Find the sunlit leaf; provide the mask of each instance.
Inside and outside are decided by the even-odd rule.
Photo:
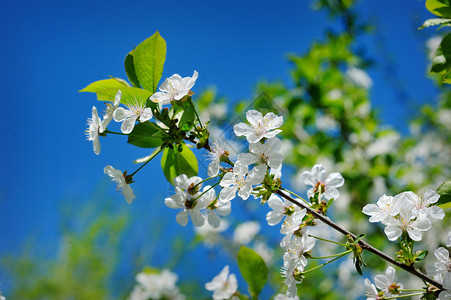
[[[256,298],[266,284],[268,276],[268,270],[266,265],[263,259],[253,250],[242,245],[237,255],[237,260],[241,274],[248,284],[250,293],[253,298]]]

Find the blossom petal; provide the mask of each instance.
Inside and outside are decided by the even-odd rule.
[[[329,174],[329,175],[325,181],[325,185],[333,188],[337,188],[343,186],[344,184],[344,180],[343,176],[339,173],[337,172],[336,172]]]
[[[334,198],[335,200],[339,198],[340,194],[338,190],[336,188],[330,187],[326,185],[326,189],[324,194],[325,198],[329,200],[330,199]]]
[[[121,127],[121,131],[125,134],[129,134],[132,132],[136,122],[137,117],[134,115],[130,117],[125,119],[122,123]]]
[[[207,219],[208,217],[208,223],[214,228],[218,228],[220,225],[221,221],[219,217],[212,211],[211,210],[208,214]]]
[[[93,142],[93,150],[96,155],[99,155],[101,148],[98,134],[94,139]]]
[[[202,226],[204,224],[205,220],[203,215],[196,209],[189,209],[188,211],[191,217],[191,219],[194,225],[198,227]]]
[[[237,188],[235,187],[224,187],[221,191],[219,195],[219,200],[222,202],[226,202],[231,200],[236,197],[235,196],[237,191]]]
[[[385,227],[384,231],[387,236],[387,237],[390,241],[394,241],[395,240],[402,235],[402,231],[399,227],[395,226],[388,226],[386,227]]]
[[[208,167],[208,168],[207,172],[209,177],[216,176],[218,174],[220,167],[220,163],[219,159],[215,159],[213,160],[212,160]]]
[[[284,216],[285,215],[277,211],[271,211],[267,213],[266,218],[268,225],[273,226],[279,223],[280,223]]]
[[[153,114],[151,108],[147,107],[149,108],[145,108],[142,113],[139,119],[140,122],[145,122],[152,118],[153,116]]]
[[[235,133],[236,136],[247,136],[253,134],[255,131],[252,127],[244,123],[239,123],[235,125],[234,125],[233,129]]]
[[[180,225],[185,227],[188,222],[188,214],[186,210],[187,209],[184,209],[176,215],[176,222]]]
[[[125,119],[130,115],[130,112],[124,108],[122,107],[120,107],[116,109],[113,114],[113,119],[117,122],[121,122]]]
[[[253,164],[257,162],[257,159],[255,155],[251,153],[239,153],[237,157],[237,160],[241,162],[241,163],[245,165],[249,165]]]
[[[247,121],[251,124],[252,127],[257,127],[260,121],[261,122],[263,118],[263,117],[262,113],[256,110],[250,110],[246,112],[246,117]]]

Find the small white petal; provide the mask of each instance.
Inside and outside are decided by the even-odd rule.
[[[182,211],[178,213],[176,217],[176,221],[179,225],[184,226],[188,223],[188,219],[187,212],[186,210],[182,210]]]

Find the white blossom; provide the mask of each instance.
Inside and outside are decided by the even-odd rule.
[[[334,198],[336,200],[340,195],[337,188],[343,186],[344,180],[341,174],[337,172],[331,173],[326,179],[326,172],[322,164],[317,164],[313,167],[311,172],[306,171],[302,173],[301,177],[305,184],[312,186],[307,192],[309,199],[315,192],[321,191],[321,194],[325,196],[326,199]]]
[[[292,299],[297,295],[297,286],[295,286],[303,281],[295,277],[295,275],[299,272],[303,272],[304,270],[301,265],[298,265],[295,258],[290,256],[287,252],[284,255],[284,265],[281,270],[282,277],[285,277],[284,282],[284,283],[287,287],[287,289],[286,296]]]
[[[295,257],[296,266],[301,266],[301,268],[305,268],[308,263],[307,259],[304,254],[310,252],[313,248],[315,244],[316,240],[313,238],[308,236],[308,232],[303,232],[303,236],[294,236],[290,242],[287,246],[287,252],[290,256],[290,259]],[[285,255],[284,258],[285,260]]]
[[[202,197],[203,199],[203,203],[207,206],[203,213],[206,214],[208,222],[213,228],[217,228],[221,225],[221,220],[218,215],[223,216],[228,216],[231,211],[231,201],[225,202],[221,202],[216,199],[216,195],[215,190],[209,186],[205,186],[202,192],[205,193]]]
[[[104,173],[110,176],[111,177],[111,181],[115,182],[117,187],[117,190],[121,192],[125,198],[127,202],[127,203],[131,203],[135,196],[132,189],[128,183],[127,182],[126,177],[126,173],[122,173],[121,171],[114,168],[110,165],[109,165],[104,168]]]
[[[367,300],[378,300],[383,299],[377,295],[379,294],[378,293],[375,285],[367,278],[364,280],[365,286],[365,295]]]
[[[385,293],[383,294],[390,297],[400,293],[399,292],[398,289],[403,289],[403,285],[401,283],[397,283],[395,280],[395,275],[396,271],[393,267],[389,266],[386,270],[385,275],[376,275],[374,279],[377,288],[378,288]]]
[[[243,200],[247,200],[251,193],[252,189],[252,185],[260,184],[263,180],[265,175],[265,170],[260,166],[256,166],[248,173],[248,167],[237,161],[234,166],[233,172],[229,172],[225,174],[220,183],[220,186],[224,188],[220,191],[219,200],[222,202],[226,202],[232,200],[238,191],[238,196],[240,196]]]
[[[238,244],[243,244],[243,245],[247,244],[253,240],[260,230],[260,225],[258,222],[252,221],[248,221],[250,222],[245,222],[237,226],[233,234],[233,241]]]
[[[301,208],[293,204],[289,201],[285,199],[283,200],[275,194],[271,194],[271,195],[267,202],[272,211],[268,212],[266,216],[266,219],[269,225],[272,226],[278,224],[282,220],[285,215],[290,215],[296,212],[301,210]]]
[[[229,276],[229,267],[227,264],[223,269],[218,275],[214,277],[212,281],[205,284],[205,288],[210,291],[213,291],[213,300],[219,300],[228,299],[233,296],[236,292],[238,287],[237,284],[237,280],[235,274],[231,273]]]
[[[405,198],[401,196],[401,194],[394,196],[388,196],[384,194],[379,199],[376,204],[368,204],[364,206],[362,212],[367,215],[371,216],[369,222],[382,222],[391,216],[392,217],[398,215],[402,207],[405,203]]]
[[[445,290],[451,290],[451,262],[448,250],[442,247],[440,247],[433,252],[437,260],[432,264],[426,265],[426,270],[428,275],[433,276],[441,275],[443,279],[442,283]]]
[[[249,146],[250,153],[242,153],[238,154],[238,161],[245,165],[257,164],[262,166],[266,173],[267,166],[273,169],[278,169],[282,166],[283,156],[279,153],[282,145],[281,141],[275,137],[269,139],[263,144],[259,142],[255,143],[251,143]]]
[[[263,118],[263,114],[255,110],[250,110],[246,112],[246,118],[250,124],[240,123],[236,124],[233,128],[236,136],[246,136],[248,143],[254,143],[258,142],[263,138],[272,138],[283,130],[278,129],[283,123],[283,116],[278,116],[271,112],[267,113]]]
[[[180,294],[178,287],[176,286],[176,282],[178,278],[176,274],[169,271],[165,269],[159,273],[152,273],[142,272],[136,275],[136,279],[137,283],[128,299],[133,300],[162,299],[181,300],[185,299],[184,295]]]
[[[200,194],[200,190],[202,187],[201,178],[196,176],[189,178],[184,174],[174,177],[174,183],[176,194],[165,199],[165,205],[174,209],[181,209],[176,218],[177,223],[182,226],[186,225],[188,221],[188,215],[190,216],[192,221],[195,226],[202,226],[205,221],[204,217],[200,211],[205,208],[207,204],[204,197],[197,198]]]
[[[121,99],[122,94],[120,90],[119,89],[115,96],[115,100],[113,104],[109,103],[106,103],[107,107],[105,115],[103,116],[102,125],[102,132],[105,130],[113,118],[113,115],[115,111],[119,106]]]
[[[440,196],[439,194],[432,190],[429,190],[425,192],[423,196],[418,195],[412,192],[406,192],[405,194],[410,204],[413,205],[415,211],[418,217],[427,217],[440,220],[444,218],[445,214],[442,208],[435,205],[434,204],[439,200]]]
[[[185,96],[189,94],[190,90],[194,85],[198,77],[198,72],[195,70],[192,77],[186,77],[182,78],[179,74],[175,74],[168,78],[161,84],[159,88],[160,92],[157,92],[150,97],[151,101],[158,103],[161,105],[169,104],[172,100],[180,100]]]
[[[214,228],[207,222],[205,222],[203,226],[198,227],[194,227],[195,231],[202,239],[203,244],[208,248],[211,248],[221,240],[221,235],[219,234],[227,230],[230,224],[226,221],[228,220],[223,220],[220,224],[218,228]]]
[[[132,132],[137,119],[140,122],[145,122],[152,118],[153,114],[151,108],[145,106],[145,101],[140,101],[136,100],[129,105],[127,105],[128,109],[121,107],[117,108],[113,113],[113,117],[116,122],[122,122],[121,130],[124,134],[128,134]]]
[[[280,244],[281,247],[286,247],[291,240],[292,237],[294,232],[299,229],[299,228],[302,223],[303,219],[306,214],[306,209],[302,209],[302,210],[294,212],[292,215],[286,217],[283,223],[282,224],[280,232],[285,235]]]
[[[420,241],[422,238],[422,232],[431,229],[431,223],[429,219],[422,217],[417,218],[413,211],[412,207],[409,205],[404,205],[401,209],[399,215],[395,217],[389,217],[383,222],[387,225],[384,231],[390,241],[394,241],[401,236],[402,232],[407,232],[410,238],[415,241]]]
[[[92,108],[92,118],[88,118],[87,122],[88,126],[88,130],[87,128],[86,133],[87,138],[89,141],[93,141],[93,148],[95,155],[99,155],[101,147],[100,148],[99,133],[100,133],[104,131],[102,126],[100,117],[98,115],[97,109],[94,105]]]
[[[221,157],[226,156],[228,156],[229,152],[225,150],[224,143],[224,141],[220,140],[214,140],[210,145],[211,151],[206,154],[210,157],[209,158],[211,161],[209,165],[207,170],[208,176],[216,176],[218,173],[220,169],[220,165]]]
[[[353,83],[366,89],[370,88],[372,85],[372,80],[364,70],[352,66],[347,70],[346,74],[347,76]]]

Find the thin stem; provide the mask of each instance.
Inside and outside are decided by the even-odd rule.
[[[158,150],[159,151],[155,153],[152,158],[151,158],[142,165],[134,172],[129,176],[134,176],[137,172],[150,162],[154,157],[162,151],[162,148],[161,148]]]
[[[347,250],[347,251],[332,255],[328,256],[318,257],[314,257],[312,256],[308,258],[312,259],[321,259],[332,258],[338,256],[342,256],[347,254],[353,251],[351,250]]]
[[[102,133],[107,133],[108,135],[108,133],[112,134],[121,135],[127,135],[129,134],[125,134],[120,132],[114,132],[107,129]]]
[[[219,184],[221,182],[218,182],[216,183],[209,188],[205,191],[200,194],[200,195],[193,199],[193,201],[196,201],[198,199],[210,190]]]
[[[397,296],[389,297],[384,298],[386,297],[383,298],[385,299],[391,299],[404,298],[408,297],[417,296],[423,295],[423,293],[416,293],[412,294],[398,295]]]
[[[441,290],[443,290],[443,286],[435,280],[418,271],[412,266],[407,266],[403,264],[396,261],[386,254],[372,246],[366,242],[361,239],[358,243],[362,250],[366,250],[378,256],[396,266],[427,282]],[[279,189],[276,193],[280,196],[290,201],[300,207],[305,209],[312,215],[316,218],[320,220],[327,225],[346,236],[350,236],[356,240],[357,236],[349,231],[341,227],[322,214],[317,212],[311,208],[300,202],[294,199]]]
[[[203,126],[199,116],[196,109],[191,97],[189,97],[189,101],[193,109],[196,116],[201,127],[202,129],[203,127]]]
[[[219,177],[219,175],[214,175],[216,176],[212,176],[205,179],[196,184],[194,187],[196,187],[204,182],[214,178]]]
[[[333,243],[336,244],[343,246],[346,246],[346,244],[341,243],[329,240],[322,238],[309,234],[309,236],[314,238],[320,240],[327,242]]]
[[[317,266],[313,268],[306,271],[302,272],[302,274],[305,274],[320,268],[334,261],[339,259],[339,258],[343,257],[352,252],[352,250],[349,250],[345,252],[341,255],[327,262]]]
[[[311,204],[300,196],[289,190],[284,188],[279,188],[289,193],[303,201],[308,205],[311,206]]]
[[[398,289],[398,291],[405,292],[426,292],[426,290],[424,289]]]

